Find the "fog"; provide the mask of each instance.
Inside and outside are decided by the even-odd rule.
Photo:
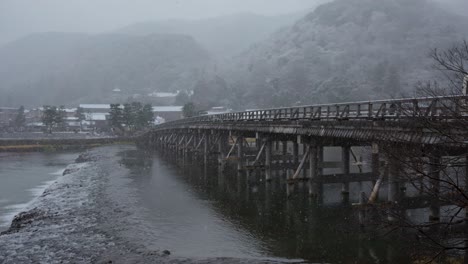
[[[194,19],[221,16],[231,14],[248,12],[265,15],[271,15],[289,13],[310,8],[327,0],[193,0],[138,0],[134,1],[124,0],[74,0],[70,1],[56,0],[0,0],[0,44],[10,41],[27,34],[37,32],[59,31],[64,32],[88,32],[93,33],[111,30],[133,23],[151,20],[163,20],[172,18],[183,19]]]

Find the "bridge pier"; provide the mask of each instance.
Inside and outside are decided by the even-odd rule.
[[[264,139],[265,147],[265,177],[266,181],[271,181],[271,173],[272,173],[271,169],[272,155],[272,142],[270,138],[268,137]]]
[[[388,160],[389,165],[388,184],[387,192],[388,200],[391,204],[395,204],[398,200],[399,188],[399,170],[397,161],[395,157],[389,157]],[[393,221],[397,220],[394,214],[396,213],[395,211],[391,210],[390,209],[388,216],[388,221]]]
[[[429,158],[429,168],[430,186],[430,190],[431,196],[435,197],[439,197],[440,185],[441,156],[437,153],[433,153]],[[432,222],[440,222],[440,206],[437,200],[433,199],[430,206],[430,210],[429,221]]]
[[[319,195],[319,186],[320,182],[318,172],[319,163],[319,159],[318,154],[319,152],[317,144],[315,140],[314,140],[309,143],[310,148],[309,163],[308,183],[309,189],[309,196],[317,198]]]
[[[244,170],[244,137],[240,135],[238,136],[237,137],[237,169],[239,172]]]
[[[345,176],[346,182],[342,183],[342,193],[343,201],[348,201],[349,199],[349,182],[348,180],[350,172],[350,155],[351,147],[347,145],[342,147],[342,172]]]

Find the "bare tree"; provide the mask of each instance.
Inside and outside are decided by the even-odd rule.
[[[468,74],[466,66],[468,62],[468,42],[464,41],[446,50],[435,49],[430,53],[435,62],[435,68],[445,76],[447,81],[419,83],[416,88],[417,95],[444,99],[439,100],[435,99],[431,105],[421,105],[420,114],[412,121],[412,125],[433,134],[438,141],[436,145],[417,145],[411,148],[393,145],[383,146],[387,160],[390,164],[386,164],[385,175],[393,175],[388,181],[388,188],[399,189],[399,202],[379,211],[385,214],[385,225],[392,230],[410,229],[415,230],[420,244],[426,247],[432,255],[426,262],[440,260],[450,254],[457,254],[461,258],[461,253],[465,252],[464,262],[468,264],[468,206],[468,161],[467,157],[468,141],[466,137],[468,129],[468,99],[459,95],[466,94],[468,83]],[[423,219],[417,219],[408,216],[406,209],[411,205],[403,201],[410,201],[414,205],[418,203],[429,205],[428,212],[430,217]],[[414,109],[405,109],[405,105],[400,105],[400,113],[415,113]],[[427,115],[428,111],[435,114]]]

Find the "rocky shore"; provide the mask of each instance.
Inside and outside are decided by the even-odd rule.
[[[131,221],[133,212],[129,210],[129,205],[114,199],[108,194],[112,180],[119,173],[125,173],[125,168],[121,167],[116,156],[124,148],[133,148],[129,146],[111,146],[98,148],[87,152],[81,155],[74,164],[69,165],[62,176],[54,183],[46,189],[44,193],[30,204],[26,211],[17,215],[8,230],[0,234],[0,263],[279,263],[273,260],[231,259],[226,258],[208,259],[197,259],[177,258],[171,255],[170,249],[162,249],[158,251],[150,251],[136,241],[131,241],[120,235],[122,231],[138,223]]]

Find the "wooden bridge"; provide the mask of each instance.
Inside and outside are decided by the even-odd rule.
[[[388,200],[392,202],[399,200],[401,190],[398,163],[394,156],[394,152],[418,149],[423,156],[429,153],[433,162],[429,169],[434,177],[439,177],[437,165],[444,156],[465,155],[468,137],[468,96],[463,95],[359,102],[302,106],[285,108],[263,109],[232,113],[201,116],[183,119],[158,125],[140,138],[139,144],[176,155],[183,160],[197,158],[202,163],[207,164],[214,161],[222,168],[233,160],[240,172],[262,171],[266,181],[274,179],[273,174],[286,178],[290,186],[299,180],[308,182],[310,196],[321,197],[323,183],[342,183],[343,198],[349,194],[349,182],[372,181],[375,189],[380,183],[384,172],[383,167],[387,165]],[[341,147],[341,162],[324,160],[324,148]],[[355,148],[369,146],[368,163],[370,170],[366,173],[363,168],[366,157],[356,155]],[[340,169],[340,173],[324,174],[324,170],[329,168]],[[358,167],[358,171],[351,171],[351,165]],[[434,218],[438,217],[434,210]]]

